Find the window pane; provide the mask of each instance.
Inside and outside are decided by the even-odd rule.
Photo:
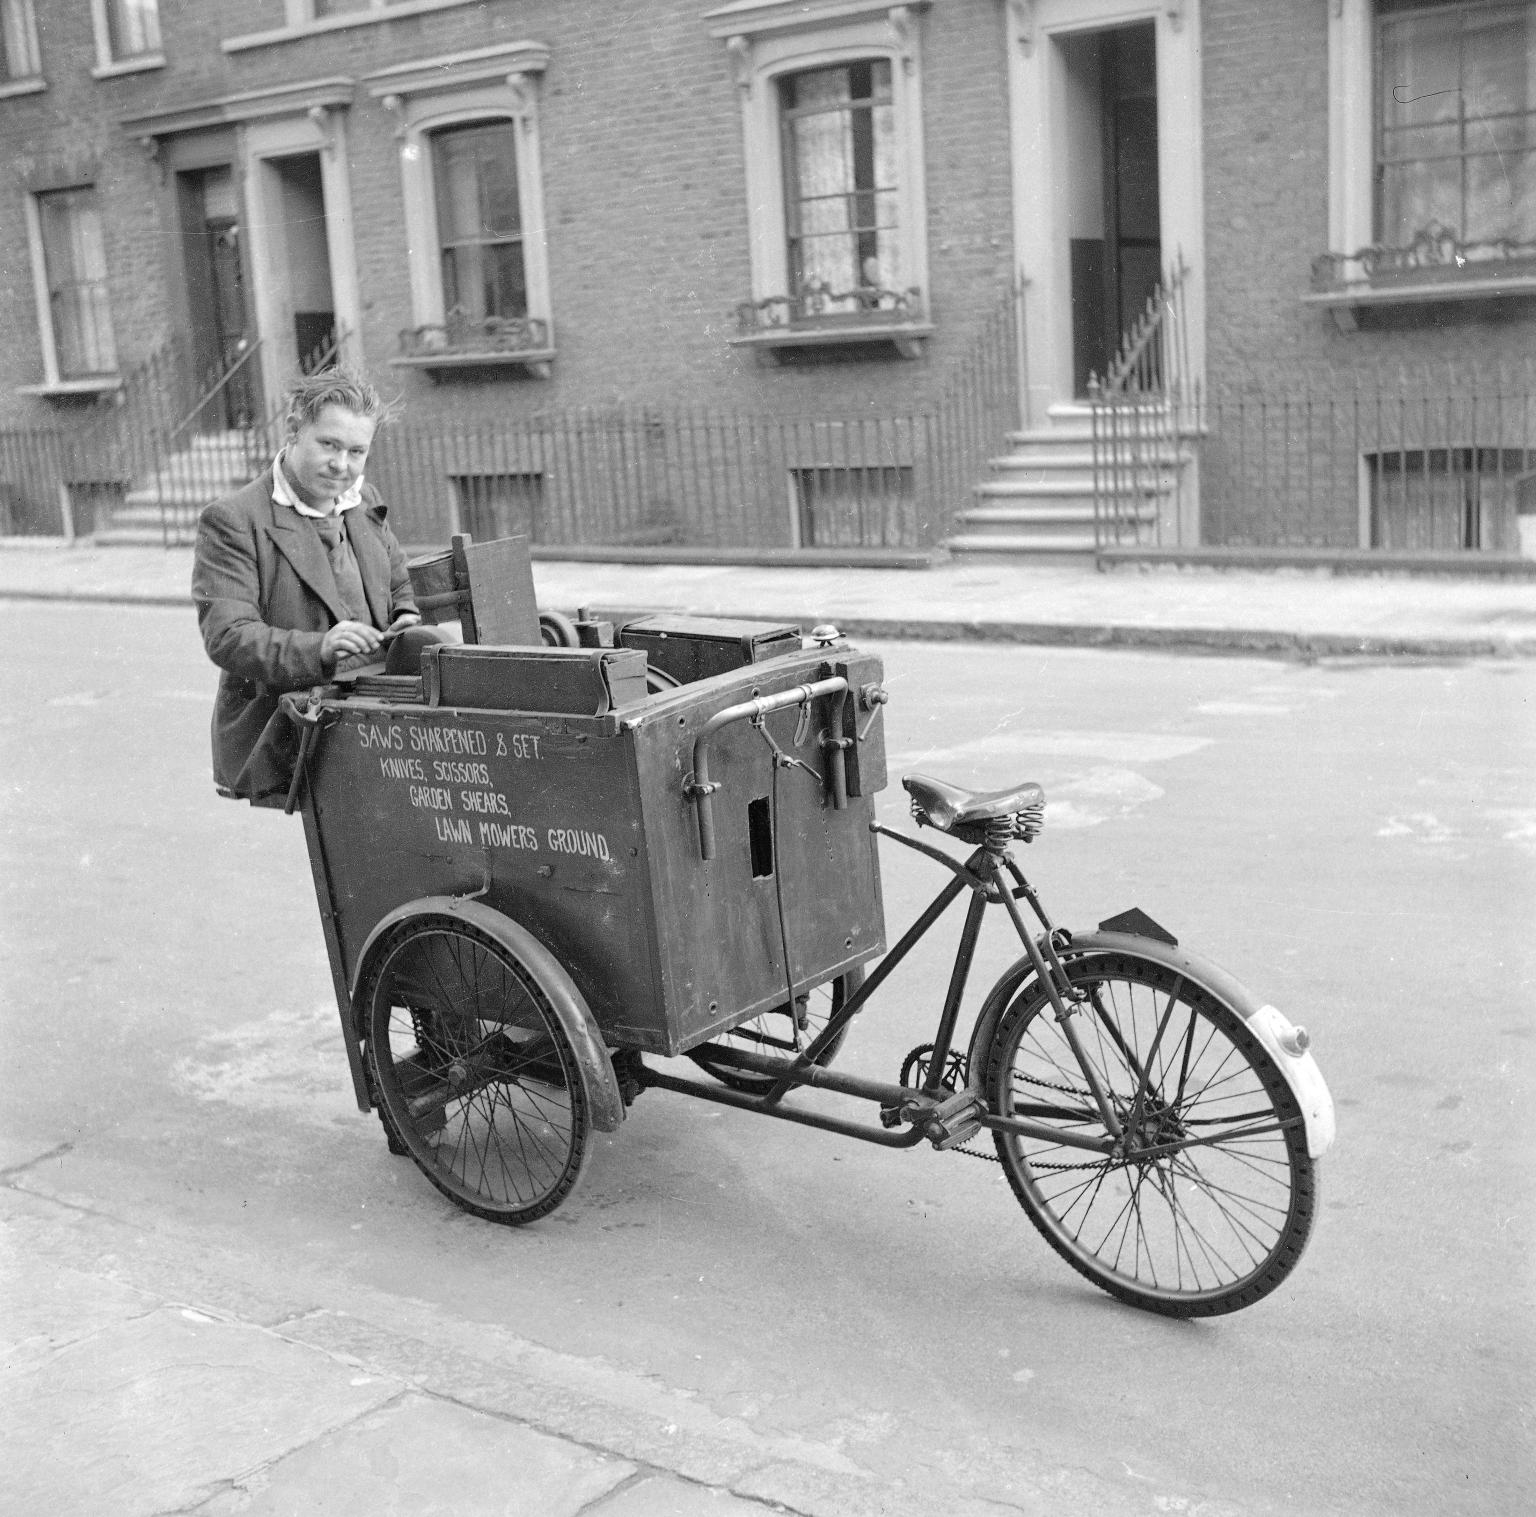
[[[527,315],[527,292],[523,259],[514,126],[509,121],[446,130],[433,136],[433,156],[445,308],[477,321],[490,317],[515,317]]]
[[[788,76],[780,82],[789,267],[792,293],[805,294],[810,287],[846,296],[861,287],[893,285],[899,277],[894,232],[897,202],[895,129],[888,60],[869,61]],[[857,311],[857,300],[832,302],[831,310]]]
[[[116,365],[115,348],[107,299],[105,251],[94,192],[87,188],[39,195],[38,203],[51,315],[60,375],[67,378],[114,372]]]
[[[161,41],[158,14],[158,0],[108,0],[107,6],[111,53],[115,60],[160,51]]]
[[[27,15],[29,0],[0,0],[0,78],[19,79],[36,75],[40,70],[40,62],[34,49]]]
[[[1379,23],[1380,174],[1379,237],[1390,246],[1407,246],[1417,233],[1437,222],[1465,242],[1536,239],[1536,163],[1536,34],[1530,5],[1449,4],[1430,10],[1383,16]]]

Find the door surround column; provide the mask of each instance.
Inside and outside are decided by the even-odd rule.
[[[252,296],[258,331],[263,340],[261,362],[264,390],[275,401],[292,381],[292,313],[285,298],[287,260],[276,213],[277,185],[272,160],[312,154],[319,156],[330,282],[336,324],[341,336],[339,358],[356,358],[361,316],[349,174],[345,138],[345,112],[333,107],[310,105],[302,113],[247,123],[242,134],[248,218],[251,229]]]

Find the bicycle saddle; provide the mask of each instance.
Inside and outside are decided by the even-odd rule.
[[[997,791],[973,792],[922,775],[907,775],[901,781],[911,798],[912,814],[919,825],[928,825],[971,842],[985,841],[989,823],[1012,819],[1012,835],[1030,841],[1042,827],[1045,801],[1043,790],[1038,784],[1028,783]]]

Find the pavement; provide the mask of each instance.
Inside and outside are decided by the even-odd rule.
[[[0,1152],[0,1416],[8,1451],[0,1466],[0,1513],[65,1517],[322,1513],[567,1517],[735,1517],[775,1510],[831,1517],[914,1511],[913,1496],[827,1447],[764,1439],[658,1387],[480,1326],[473,1335],[400,1298],[303,1309],[232,1283],[243,1271],[196,1258],[197,1241],[166,1239],[48,1193],[46,1153]],[[830,620],[851,635],[1318,657],[1536,656],[1536,578],[1333,574],[1329,572],[1059,567],[962,560],[909,570],[536,562],[535,579],[541,609],[690,612],[811,625]],[[0,598],[188,606],[189,549],[0,544]],[[1056,1483],[1030,1512],[1110,1511],[1092,1491]],[[951,1516],[1016,1509],[954,1497],[944,1508]]]
[[[391,1517],[761,1517],[769,1511],[852,1517],[900,1511],[896,1496],[831,1448],[766,1438],[633,1375],[549,1350],[488,1325],[453,1322],[420,1301],[354,1289],[346,1307],[295,1303],[306,1287],[288,1282],[252,1287],[247,1269],[189,1238],[173,1239],[48,1191],[49,1154],[0,1171],[0,1416],[7,1451],[0,1465],[0,1512],[7,1517],[234,1517]],[[976,1504],[960,1502],[961,1517],[981,1517]]]
[[[541,610],[616,612],[670,611],[812,625],[830,620],[851,637],[986,641],[1058,646],[1143,648],[1302,657],[1405,657],[1536,656],[1536,575],[1339,574],[1326,567],[1259,569],[1123,565],[1099,573],[1091,567],[957,559],[912,569],[539,561],[533,567]],[[0,541],[0,597],[187,605],[191,549],[31,545]]]

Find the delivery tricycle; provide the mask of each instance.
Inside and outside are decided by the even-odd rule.
[[[704,618],[649,616],[615,620],[547,613],[524,641],[445,643],[425,651],[419,677],[365,669],[286,703],[302,736],[288,809],[301,809],[356,1101],[378,1111],[388,1141],[460,1208],[495,1223],[527,1223],[551,1213],[577,1186],[595,1132],[614,1132],[640,1093],[662,1089],[895,1149],[926,1144],[999,1162],[1019,1203],[1053,1249],[1093,1283],[1126,1303],[1178,1318],[1226,1313],[1264,1298],[1296,1267],[1318,1209],[1318,1160],[1333,1138],[1333,1106],[1303,1030],[1135,908],[1080,931],[1054,923],[1016,856],[1043,828],[1046,798],[1032,782],[981,793],[916,773],[903,778],[914,823],[959,851],[877,822],[873,799],[886,785],[883,663],[836,632]],[[927,1039],[881,1079],[835,1064],[847,1031],[949,906],[967,901],[947,991]],[[886,952],[879,840],[922,854],[943,876],[935,898]],[[963,1028],[962,1005],[983,919],[998,910],[1021,950]],[[821,1091],[868,1102],[867,1121],[830,1109]]]

